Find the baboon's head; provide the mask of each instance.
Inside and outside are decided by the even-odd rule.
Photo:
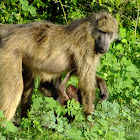
[[[90,17],[90,21],[92,28],[93,26],[91,33],[93,37],[95,40],[95,50],[97,53],[101,53],[101,54],[105,53],[109,50],[109,46],[110,42],[111,42],[115,39],[117,38],[118,28],[117,22],[116,19],[113,18],[110,14],[106,12],[101,12],[103,13],[94,14],[94,15]]]
[[[70,100],[71,99],[76,99],[74,100],[79,101],[78,94],[78,89],[77,89],[71,84],[66,88],[66,92]]]

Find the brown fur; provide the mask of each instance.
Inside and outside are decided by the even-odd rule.
[[[64,105],[63,98],[62,100],[59,96],[59,92],[61,92],[61,94],[65,95],[67,99],[68,100],[75,99],[75,101],[77,101],[81,103],[81,97],[80,90],[76,88],[71,84],[68,86],[66,88],[66,86],[67,83],[74,71],[69,71],[71,72],[68,72],[66,76],[62,82],[61,81],[61,77],[58,78],[55,83],[55,87],[54,88],[53,84],[47,82],[41,83],[40,88],[41,92],[42,90],[43,95],[45,95],[47,97],[52,97],[56,100],[62,105]],[[106,83],[103,79],[98,76],[96,76],[96,81],[97,87],[98,87],[100,91],[100,95],[101,99],[100,98],[99,103],[101,103],[103,101],[108,99],[108,94],[109,96]],[[66,89],[66,90],[65,92],[65,87]]]
[[[58,77],[64,73],[69,71],[73,69],[76,69],[79,80],[79,86],[81,93],[82,99],[82,103],[84,107],[84,111],[86,116],[91,113],[94,109],[94,100],[96,80],[96,69],[99,63],[101,54],[107,52],[110,41],[113,40],[117,33],[117,23],[115,19],[111,15],[107,13],[101,13],[97,14],[94,14],[91,16],[71,23],[67,25],[56,25],[52,23],[46,21],[42,22],[35,22],[23,25],[6,25],[0,24],[0,37],[1,41],[0,46],[0,104],[0,110],[4,111],[4,114],[7,120],[11,120],[13,117],[22,95],[22,104],[23,108],[22,112],[26,112],[27,107],[24,107],[24,105],[29,105],[30,100],[31,96],[32,84],[32,80],[35,77],[40,77],[42,81],[50,81]],[[28,78],[22,78],[22,64],[26,67],[29,74]],[[64,95],[60,95],[66,100],[68,99]]]
[[[76,88],[71,84],[68,86],[67,85],[66,92],[70,100],[72,99],[76,99],[74,100],[80,102],[79,96],[78,95],[78,91],[80,91]]]

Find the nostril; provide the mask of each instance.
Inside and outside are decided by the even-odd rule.
[[[102,51],[106,50],[100,46],[100,50]]]
[[[105,48],[104,48],[100,46],[99,49],[99,53],[104,53],[105,52]]]

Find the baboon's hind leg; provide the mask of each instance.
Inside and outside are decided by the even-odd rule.
[[[20,57],[15,55],[14,53],[9,53],[5,52],[2,50],[0,50],[0,111],[1,109],[4,113],[5,118],[6,116],[7,121],[11,120],[14,116],[16,109],[20,101],[23,90],[22,70],[22,61]]]
[[[39,89],[43,94],[44,95],[47,97],[52,97],[56,100],[58,97],[59,96],[58,93],[57,89],[53,83],[53,81],[49,82],[48,81],[42,82],[41,80],[40,84]]]
[[[25,117],[26,118],[27,118],[27,114],[29,110],[30,112],[30,107],[32,94],[34,85],[34,79],[33,79],[31,74],[26,67],[23,67],[23,75],[24,89],[23,94],[21,100],[21,118]]]

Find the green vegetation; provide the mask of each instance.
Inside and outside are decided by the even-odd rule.
[[[100,65],[97,72],[99,76],[105,79],[107,83],[109,92],[109,100],[99,104],[96,103],[96,108],[93,114],[96,117],[88,116],[89,123],[85,123],[85,119],[83,113],[82,108],[78,103],[73,100],[68,102],[67,109],[59,105],[59,103],[50,98],[46,98],[38,94],[38,82],[36,79],[34,93],[32,100],[32,108],[28,115],[29,115],[29,119],[23,119],[19,128],[14,126],[12,122],[6,122],[2,112],[0,112],[0,139],[5,140],[24,140],[28,139],[39,140],[72,139],[80,140],[84,139],[105,140],[140,140],[140,68],[140,17],[139,13],[140,7],[140,0],[66,0],[46,0],[48,1],[40,0],[0,0],[0,23],[25,23],[32,21],[45,19],[57,23],[66,23],[76,18],[83,17],[90,14],[94,11],[96,12],[100,10],[109,10],[117,19],[119,23],[119,39],[111,44],[109,52],[102,57]],[[74,122],[68,123],[67,117],[63,117],[67,111],[69,115],[75,116]],[[76,77],[72,77],[69,82],[75,86],[77,86],[78,81]],[[19,108],[15,117],[16,122],[20,122],[19,118]],[[97,99],[99,92],[97,89]]]

